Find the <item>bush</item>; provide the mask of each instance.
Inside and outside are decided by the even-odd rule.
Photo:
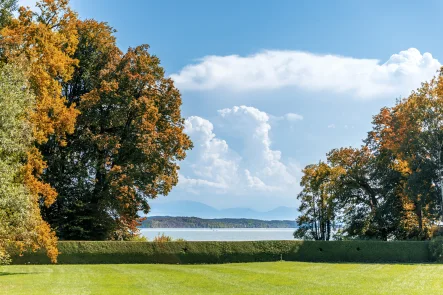
[[[288,258],[283,258],[286,260],[327,262],[375,262],[379,263],[392,262],[401,262],[405,263],[416,262],[430,262],[428,247],[428,242],[404,241],[391,241],[391,242],[364,240],[354,240],[352,241],[333,241],[329,242],[323,241],[315,241],[307,242],[297,251],[291,251]]]
[[[172,237],[168,236],[166,236],[163,232],[162,234],[155,237],[154,237],[153,241],[158,243],[171,242],[173,241]]]
[[[147,237],[140,235],[133,235],[135,236],[131,236],[127,241],[142,242],[148,242],[148,241]]]
[[[436,236],[436,237],[432,239],[429,243],[429,251],[431,258],[435,261],[439,262],[443,262],[443,236]]]
[[[409,242],[355,241],[258,241],[236,242],[198,242],[174,241],[165,243],[159,242],[102,241],[92,242],[60,241],[59,246],[60,254],[57,261],[62,264],[151,263],[182,264],[197,264],[247,262],[272,261],[284,260],[289,261],[324,262],[374,262],[383,263],[392,262],[411,263],[415,262],[422,263],[431,261],[427,242]],[[43,251],[32,253],[27,253],[23,256],[16,255],[12,257],[12,264],[49,264],[50,262]]]

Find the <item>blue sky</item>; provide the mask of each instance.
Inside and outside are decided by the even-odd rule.
[[[443,1],[261,1],[255,0],[225,1],[72,0],[71,4],[81,17],[106,21],[117,30],[118,44],[123,51],[128,47],[146,43],[151,46],[151,52],[160,58],[167,74],[174,78],[183,98],[183,115],[186,119],[186,131],[192,138],[196,147],[181,165],[180,184],[166,197],[162,197],[152,203],[176,200],[195,200],[220,208],[243,207],[265,210],[280,206],[296,206],[302,166],[321,160],[330,149],[345,146],[359,146],[371,126],[371,118],[382,106],[392,106],[396,98],[406,95],[423,81],[429,79],[441,65],[443,43],[439,22],[443,14]]]

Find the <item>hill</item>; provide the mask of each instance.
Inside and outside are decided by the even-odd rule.
[[[151,203],[151,211],[148,216],[188,216],[213,219],[216,218],[240,218],[266,220],[295,220],[299,213],[295,207],[287,207],[281,206],[268,211],[261,212],[248,208],[236,208],[218,209],[199,202],[189,201],[170,201],[172,202],[158,203]]]
[[[285,220],[274,220],[268,221],[255,219],[233,218],[205,219],[194,217],[181,217],[159,216],[154,216],[146,219],[142,224],[141,228],[295,228],[296,225],[295,221]]]

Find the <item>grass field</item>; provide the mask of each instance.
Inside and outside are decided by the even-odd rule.
[[[388,264],[340,264],[289,262],[270,262],[266,263],[255,263],[208,265],[63,265],[22,266],[18,265],[0,267],[0,294],[158,294],[326,294],[441,294],[443,286],[443,265],[421,264],[410,265]]]

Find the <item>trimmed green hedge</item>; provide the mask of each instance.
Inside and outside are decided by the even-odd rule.
[[[60,255],[57,262],[61,264],[85,264],[154,263],[177,264],[201,264],[266,261],[276,261],[281,259],[287,261],[326,262],[379,262],[422,263],[431,261],[427,242],[409,242],[355,241],[258,241],[236,242],[168,242],[164,243],[146,242],[122,242],[100,241],[95,242],[79,241],[60,241],[59,246]],[[47,264],[51,263],[43,251],[32,253],[27,253],[23,256],[13,256],[12,264]]]

